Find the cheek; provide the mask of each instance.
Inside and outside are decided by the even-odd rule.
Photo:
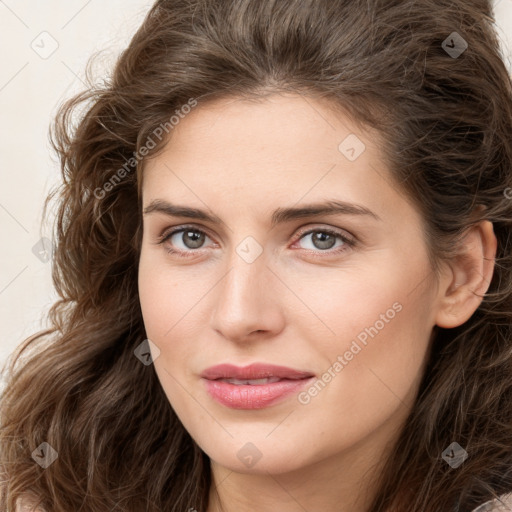
[[[337,414],[345,416],[350,410],[354,418],[371,418],[371,410],[391,410],[402,402],[411,405],[410,396],[414,391],[421,376],[427,353],[433,324],[432,305],[434,298],[428,286],[429,265],[423,254],[417,253],[402,254],[395,252],[381,257],[371,265],[366,265],[364,273],[352,268],[336,274],[334,280],[329,280],[322,293],[311,288],[308,293],[308,304],[329,330],[322,329],[322,335],[318,334],[318,322],[314,321],[315,328],[304,318],[297,317],[304,339],[315,340],[314,346],[309,347],[324,367],[315,368],[324,384],[318,383],[318,391],[313,389],[303,399],[320,407],[333,407]]]
[[[292,283],[296,297],[285,290],[281,293],[291,307],[286,308],[293,317],[288,318],[291,328],[299,331],[301,339],[315,342],[310,348],[323,355],[336,356],[350,350],[354,341],[362,347],[356,358],[361,359],[361,354],[373,346],[375,350],[385,349],[402,353],[414,338],[428,331],[431,313],[429,307],[433,297],[426,290],[424,278],[428,273],[428,264],[420,254],[402,256],[394,251],[371,256],[364,264],[347,264],[340,268],[316,271],[316,275],[302,276],[290,273],[286,277],[286,281]],[[298,302],[296,296],[302,297],[305,308]],[[354,360],[358,349],[356,345],[353,349]],[[419,344],[412,344],[420,349]]]
[[[350,418],[354,431],[370,431],[396,412],[404,411],[412,406],[417,387],[422,376],[431,333],[430,293],[420,286],[411,294],[412,273],[408,279],[405,270],[400,276],[391,274],[372,285],[358,288],[366,293],[354,294],[349,301],[349,295],[342,295],[346,301],[336,318],[333,310],[330,318],[336,334],[329,343],[325,342],[323,348],[328,361],[320,379],[330,381],[318,390],[305,390],[317,396],[304,396],[304,401],[309,399],[313,408],[329,410],[335,425],[335,417]]]
[[[191,302],[184,295],[182,285],[170,276],[170,272],[163,267],[161,262],[142,251],[139,266],[138,284],[141,309],[147,338],[159,347],[159,356],[153,361],[153,366],[164,391],[176,412],[184,409],[183,402],[185,398],[183,394],[183,372],[187,369],[183,363],[190,358],[191,343],[183,343],[191,337],[181,331],[186,324],[187,305]],[[187,288],[185,292],[191,290]]]
[[[157,345],[160,350],[160,356],[155,361],[155,367],[160,375],[164,368],[174,375],[188,373],[189,369],[184,363],[192,358],[197,350],[194,341],[201,339],[200,330],[204,328],[204,324],[201,320],[205,315],[201,309],[203,304],[201,300],[211,286],[208,281],[197,275],[193,276],[193,272],[175,269],[167,265],[155,251],[146,253],[142,251],[139,266],[138,282],[140,303],[146,334],[149,339]]]
[[[170,307],[168,294],[164,292],[164,288],[162,285],[162,280],[157,277],[158,273],[151,270],[151,267],[145,263],[142,257],[139,269],[139,298],[145,327],[148,338],[159,338],[170,326],[166,326],[170,316],[163,314],[167,309],[172,315],[172,311]]]
[[[177,279],[180,275],[172,274],[167,266],[162,263],[162,258],[152,249],[148,250],[143,248],[139,264],[138,281],[139,296],[146,332],[149,338],[153,337],[161,340],[171,334],[173,327],[186,312],[185,305],[189,303],[187,296],[193,294],[193,287],[184,285]]]

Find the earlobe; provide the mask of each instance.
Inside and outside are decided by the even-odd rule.
[[[451,270],[442,281],[439,290],[440,295],[438,309],[436,317],[436,325],[443,328],[453,328],[461,325],[469,319],[480,305],[490,285],[494,270],[497,242],[492,223],[488,221],[483,221],[469,229],[461,244],[461,251],[448,264]]]

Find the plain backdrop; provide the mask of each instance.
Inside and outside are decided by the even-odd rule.
[[[75,93],[84,89],[84,72],[87,59],[97,51],[102,51],[96,71],[108,70],[141,22],[152,2],[143,0],[49,0],[39,3],[22,0],[0,0],[0,39],[1,57],[0,78],[0,153],[1,157],[0,170],[0,367],[4,364],[9,354],[27,337],[46,326],[45,314],[56,298],[51,279],[51,260],[44,250],[47,246],[41,239],[51,237],[50,218],[42,229],[41,222],[43,202],[50,189],[60,181],[59,166],[48,142],[48,127],[58,105]],[[495,16],[507,67],[512,74],[512,0],[495,0]]]

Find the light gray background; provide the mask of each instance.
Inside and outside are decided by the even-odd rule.
[[[0,74],[0,153],[1,157],[0,172],[0,365],[4,364],[8,355],[27,337],[45,326],[44,315],[57,296],[52,288],[50,263],[42,261],[32,253],[33,246],[44,236],[51,237],[49,224],[41,230],[41,215],[44,200],[48,192],[60,180],[60,169],[48,143],[48,127],[58,104],[84,88],[83,80],[86,61],[96,51],[103,50],[96,75],[109,68],[141,22],[152,2],[145,0],[49,0],[39,3],[22,0],[0,0],[0,47],[2,51]],[[512,0],[495,0],[495,15],[508,69],[512,72]]]

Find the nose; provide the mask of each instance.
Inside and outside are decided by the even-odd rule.
[[[250,263],[246,261],[234,251],[227,274],[223,277],[216,287],[216,293],[212,298],[215,304],[212,321],[213,329],[224,338],[234,342],[241,343],[276,336],[284,327],[285,321],[280,297],[284,296],[283,285],[269,268],[264,253]]]

